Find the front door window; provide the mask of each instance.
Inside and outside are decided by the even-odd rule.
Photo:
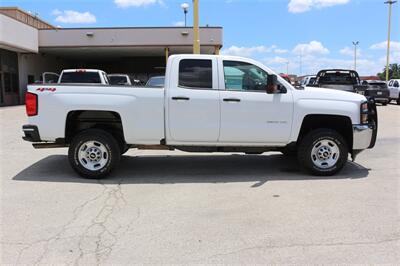
[[[232,61],[224,61],[223,63],[225,84],[225,90],[244,91],[265,92],[266,90],[268,75],[265,71],[258,67],[249,63],[244,62]]]

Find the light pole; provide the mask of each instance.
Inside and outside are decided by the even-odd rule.
[[[303,54],[301,49],[300,56],[300,76],[302,76],[302,65],[303,61],[302,63],[303,59],[302,61]]]
[[[287,61],[286,64],[286,74],[289,75],[289,67],[290,61]]]
[[[193,0],[193,54],[200,54],[200,46],[199,27],[199,0]]]
[[[182,3],[181,5],[182,11],[183,9],[185,19],[184,20],[184,26],[187,27],[187,15],[189,7],[189,4],[187,3]]]
[[[354,46],[354,69],[356,72],[357,68],[357,46],[359,45],[359,41],[354,41],[352,42]]]
[[[389,79],[389,72],[390,54],[390,39],[391,25],[391,21],[392,5],[398,1],[389,0],[389,1],[384,2],[384,3],[389,5],[389,9],[388,24],[388,33],[387,48],[387,52],[386,69],[386,81],[390,80]]]

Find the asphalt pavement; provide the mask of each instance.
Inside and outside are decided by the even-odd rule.
[[[33,149],[30,143],[22,141],[21,127],[27,120],[22,106],[0,108],[1,174],[1,264],[72,264],[76,265],[113,264],[277,264],[285,263],[311,264],[398,264],[400,260],[400,105],[379,106],[379,133],[376,147],[360,154],[355,162],[350,162],[338,176],[320,178],[307,175],[300,171],[296,160],[288,159],[277,153],[266,153],[260,156],[236,154],[191,154],[182,152],[130,150],[123,158],[117,170],[108,178],[100,181],[82,179],[73,172],[68,163],[66,149]]]

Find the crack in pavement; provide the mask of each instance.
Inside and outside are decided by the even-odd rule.
[[[3,243],[23,246],[18,253],[15,264],[19,264],[24,255],[28,250],[42,246],[43,251],[40,252],[33,264],[34,265],[41,264],[57,244],[63,244],[59,241],[63,240],[78,239],[76,244],[80,255],[68,264],[72,264],[79,265],[80,261],[88,254],[94,254],[97,265],[107,259],[117,241],[119,236],[125,234],[136,220],[140,218],[140,210],[138,207],[137,216],[129,220],[127,224],[121,224],[112,216],[116,209],[120,210],[128,205],[121,187],[122,183],[122,179],[115,185],[106,185],[99,181],[98,183],[103,187],[102,192],[81,204],[73,210],[72,217],[61,228],[55,235],[29,243],[19,242],[1,242]],[[92,215],[89,225],[83,227],[83,232],[66,237],[65,235],[69,229],[77,229],[82,228],[82,225],[72,226],[75,223],[82,222],[87,224],[85,217],[81,215],[88,213],[83,210],[93,211],[94,207],[100,209]],[[100,207],[95,203],[99,201],[101,202]],[[89,206],[91,204],[96,206]]]
[[[47,248],[50,241],[60,239],[60,236],[67,230],[68,226],[74,222],[77,218],[85,206],[94,201],[95,201],[103,195],[104,191],[103,189],[102,193],[99,194],[93,198],[90,199],[86,201],[85,202],[74,209],[72,218],[65,224],[64,224],[59,232],[55,235],[51,237],[46,239],[41,239],[30,243],[26,243],[18,242],[25,245],[26,245],[26,247],[20,250],[17,257],[16,262],[16,264],[19,264],[19,262],[24,252],[32,247],[43,242],[46,243]],[[43,257],[47,251],[46,247],[45,250],[41,256],[39,257]]]
[[[400,237],[394,237],[396,238],[392,238],[376,241],[354,242],[344,242],[322,243],[306,243],[302,244],[280,245],[273,245],[269,246],[259,245],[254,246],[240,249],[233,251],[225,253],[218,253],[210,256],[206,258],[206,261],[216,257],[232,255],[238,253],[245,251],[257,249],[273,249],[288,248],[299,247],[304,248],[309,247],[328,246],[344,246],[363,245],[367,245],[380,244],[390,242],[395,242],[400,240]]]
[[[79,262],[85,254],[89,254],[94,253],[95,255],[97,265],[103,260],[107,259],[108,256],[111,252],[113,246],[117,240],[117,236],[110,231],[106,228],[105,224],[114,211],[118,204],[121,199],[125,205],[126,201],[121,190],[121,180],[115,188],[109,188],[104,184],[100,182],[105,188],[107,196],[100,211],[98,213],[94,219],[92,219],[91,224],[86,228],[84,232],[81,236],[79,240],[78,247],[80,253],[74,264],[79,266]],[[88,238],[95,238],[96,246],[94,250],[90,250],[85,252],[84,241]],[[107,234],[111,237],[111,245],[104,245],[102,242],[103,236]],[[100,228],[100,232],[97,232],[93,237],[91,234],[92,228],[94,232]],[[117,230],[121,228],[121,225],[118,225]]]

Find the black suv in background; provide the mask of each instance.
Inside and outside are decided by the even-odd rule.
[[[389,101],[389,90],[387,85],[386,82],[378,80],[366,80],[362,82],[362,85],[367,86],[367,87],[364,92],[365,97],[373,98],[375,101],[384,105],[387,105]]]

